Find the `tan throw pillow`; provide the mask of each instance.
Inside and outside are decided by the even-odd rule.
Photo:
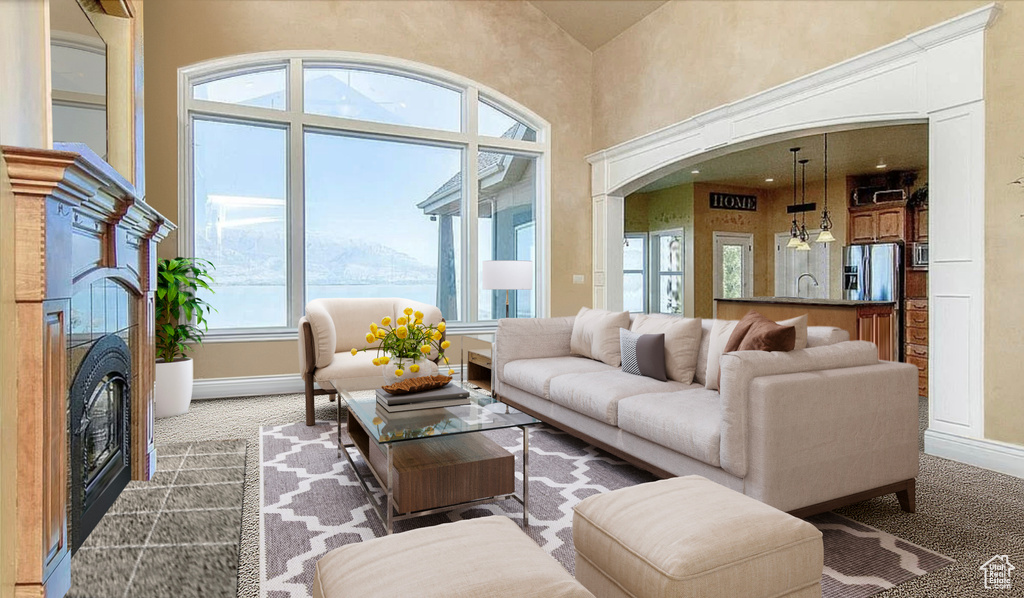
[[[620,367],[619,328],[630,328],[629,312],[612,312],[604,310],[594,310],[583,306],[575,318],[570,343],[570,350],[572,354],[598,360],[614,367]]]
[[[665,337],[665,366],[667,374],[670,379],[689,384],[693,382],[701,339],[702,330],[700,319],[663,314],[639,314],[635,318],[630,331],[641,334],[652,334],[663,333]]]
[[[713,325],[710,334],[707,364],[707,368],[705,376],[705,388],[713,390],[719,390],[720,359],[731,335],[739,322],[737,321],[716,320]]]
[[[796,333],[794,350],[806,349],[808,345],[808,316],[805,314],[800,316],[781,321],[775,322],[781,326],[794,326]]]
[[[751,309],[738,323],[725,346],[724,353],[749,350],[762,351],[792,351],[795,345],[796,335],[796,330],[794,326],[782,326]]]

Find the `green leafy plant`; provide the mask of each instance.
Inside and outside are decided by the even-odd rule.
[[[189,343],[201,344],[203,336],[208,329],[206,315],[217,310],[195,294],[201,288],[213,293],[210,285],[214,281],[208,271],[215,269],[212,263],[204,259],[179,257],[172,259],[163,259],[158,261],[156,300],[156,347],[158,360],[165,362],[179,361],[186,358],[186,352],[192,349]]]

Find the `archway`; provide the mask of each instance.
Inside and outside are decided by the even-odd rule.
[[[593,261],[594,307],[620,309],[622,304],[622,266],[623,202],[625,195],[666,174],[713,157],[796,136],[865,126],[927,122],[929,129],[930,214],[929,233],[931,249],[929,302],[932,312],[929,335],[931,406],[927,441],[937,435],[983,438],[984,278],[984,32],[999,11],[994,4],[967,13],[883,47],[761,93],[715,109],[591,155],[594,247]]]

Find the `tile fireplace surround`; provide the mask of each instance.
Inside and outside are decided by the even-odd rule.
[[[70,584],[70,558],[130,479],[149,480],[155,468],[153,434],[155,246],[174,226],[137,196],[134,187],[83,144],[58,144],[57,150],[2,147],[14,195],[15,231],[15,293],[18,336],[17,400],[18,418],[18,481],[16,581],[19,595],[64,596]]]

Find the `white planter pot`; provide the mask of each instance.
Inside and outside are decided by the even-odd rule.
[[[183,360],[172,362],[156,362],[155,408],[155,418],[164,418],[183,414],[187,412],[192,398],[193,386],[193,361],[191,357]]]
[[[404,359],[400,360],[392,358],[389,363],[383,366],[384,376],[387,385],[412,378],[437,375],[438,371],[438,365],[431,361],[426,357],[420,357],[414,360],[410,359]],[[418,372],[411,372],[409,367],[415,363],[420,366]],[[395,375],[395,371],[400,368],[404,371],[401,377]]]

